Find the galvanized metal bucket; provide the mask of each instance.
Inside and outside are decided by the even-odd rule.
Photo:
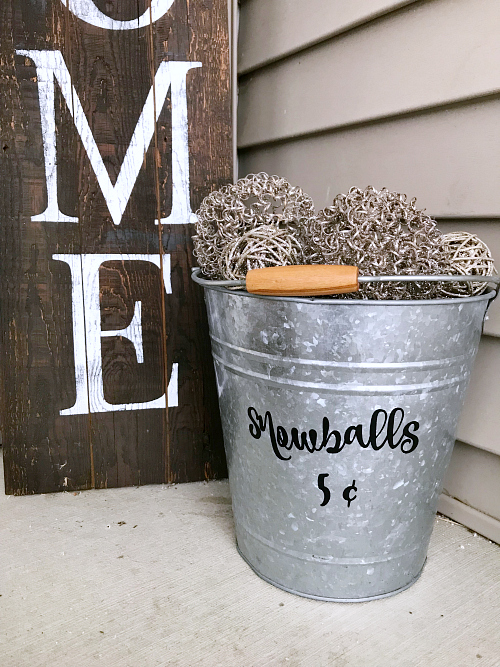
[[[192,278],[204,286],[218,387],[238,548],[242,556],[261,578],[289,592],[316,599],[355,602],[390,596],[407,588],[417,580],[424,566],[442,482],[452,451],[458,419],[480,338],[486,309],[495,295],[494,289],[475,297],[420,301],[375,301],[261,297],[202,280],[196,270]]]

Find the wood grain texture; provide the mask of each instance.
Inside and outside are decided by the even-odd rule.
[[[320,265],[301,265],[299,266],[287,266],[269,267],[251,270],[246,274],[246,287],[248,292],[256,294],[279,296],[307,296],[339,294],[357,291],[359,287],[358,280],[358,268],[354,266]]]
[[[189,64],[185,75],[189,158],[190,206],[194,212],[206,193],[232,180],[228,20],[225,0],[197,4],[179,0],[157,22],[135,30],[105,30],[78,19],[58,0],[41,3],[7,0],[0,7],[1,109],[1,249],[0,268],[3,290],[0,307],[4,387],[0,420],[4,429],[6,492],[19,494],[88,488],[210,479],[225,476],[226,470],[202,290],[190,281],[192,224],[155,224],[156,218],[166,219],[174,207],[172,192],[175,181],[173,114],[178,107],[172,83],[162,105],[157,72],[162,63]],[[120,406],[150,402],[165,394],[175,365],[178,370],[178,405],[163,409],[113,410],[61,416],[60,410],[70,410],[76,401],[75,360],[80,346],[75,337],[74,276],[69,264],[52,257],[81,256],[83,283],[86,259],[98,254],[117,257],[117,261],[105,261],[98,270],[100,353],[94,355],[102,364],[102,401]],[[79,222],[36,222],[30,219],[46,210],[48,198],[39,92],[41,81],[33,58],[15,54],[16,50],[60,51],[74,89],[68,103],[61,85],[54,83],[59,210]],[[151,139],[144,133],[145,149],[135,183],[126,155],[149,94],[158,120]],[[130,20],[148,10],[146,0],[95,1],[96,8],[116,20]],[[79,102],[105,168],[100,182],[74,118]],[[143,363],[129,337],[104,334],[124,330],[133,318],[137,302],[141,302]],[[119,195],[119,177],[134,184],[118,225],[108,204],[114,187]],[[90,363],[88,302],[92,286],[84,283],[81,299],[86,309],[86,354],[90,405],[98,399],[92,397],[94,368]],[[160,257],[162,265],[170,261],[169,290],[158,264],[132,260],[137,255]],[[102,188],[102,178],[110,180],[107,197]]]

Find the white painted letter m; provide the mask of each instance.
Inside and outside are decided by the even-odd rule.
[[[201,66],[201,62],[161,62],[156,74],[154,84],[149,93],[129,145],[115,185],[111,181],[79,99],[71,82],[71,77],[60,51],[17,50],[16,54],[26,56],[35,62],[37,73],[47,190],[47,206],[44,212],[32,217],[32,221],[61,222],[78,222],[78,218],[66,215],[59,210],[57,191],[57,167],[54,86],[57,81],[89,159],[115,225],[120,223],[154,133],[154,129],[170,87],[172,103],[172,208],[169,216],[160,220],[164,224],[186,224],[194,221],[190,203],[189,180],[188,126],[187,111],[186,82],[187,71]],[[156,102],[156,119],[154,112]]]

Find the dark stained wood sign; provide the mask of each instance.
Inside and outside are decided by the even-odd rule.
[[[227,0],[2,0],[0,7],[1,155],[0,216],[1,334],[1,427],[3,432],[6,492],[18,494],[208,479],[226,474],[212,362],[201,290],[190,280],[194,212],[205,195],[232,180],[231,118]]]

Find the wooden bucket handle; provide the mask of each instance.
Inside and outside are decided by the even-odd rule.
[[[358,267],[341,265],[291,265],[285,266],[269,267],[251,270],[246,274],[246,288],[249,293],[272,296],[310,296],[329,295],[353,292],[359,290],[358,273]]]

